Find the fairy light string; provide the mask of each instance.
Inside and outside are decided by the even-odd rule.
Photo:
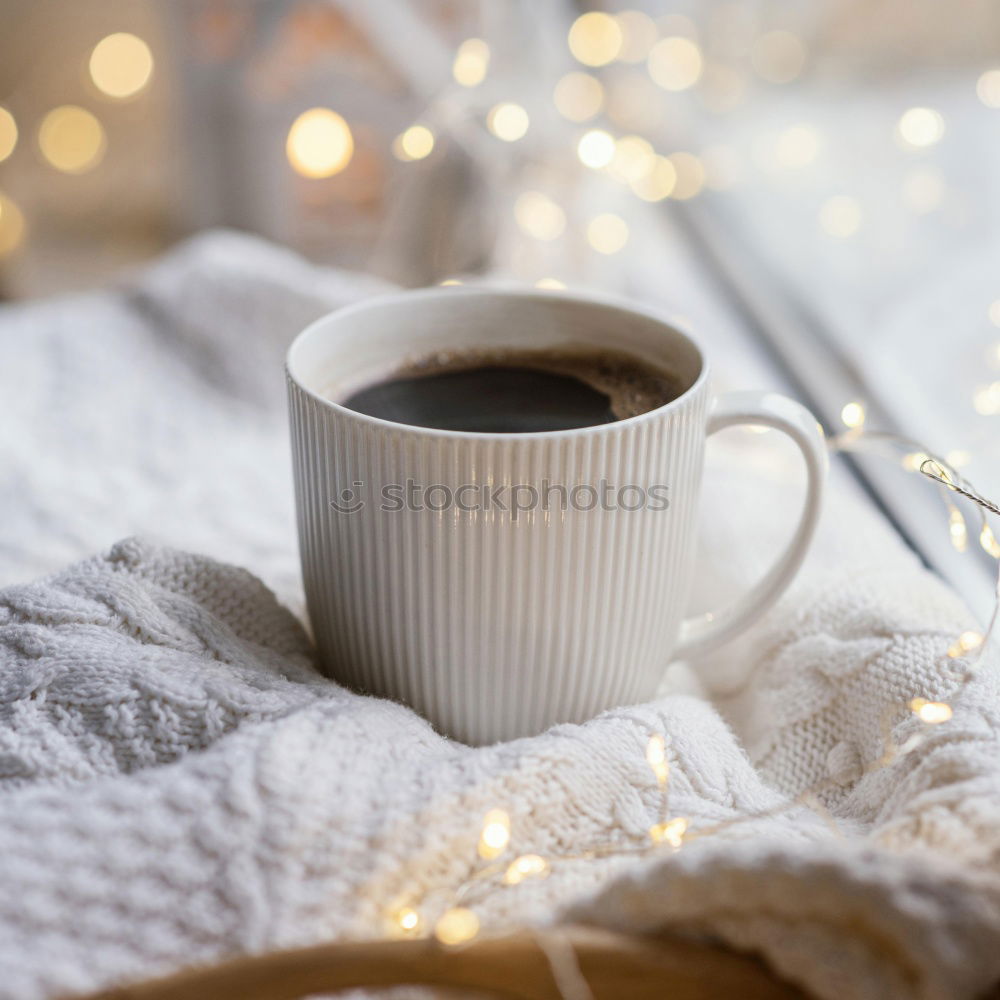
[[[612,856],[640,858],[669,855],[695,839],[715,835],[733,827],[805,807],[822,819],[837,836],[845,836],[821,796],[839,784],[830,778],[771,809],[693,828],[689,817],[671,814],[669,743],[667,735],[653,731],[646,739],[643,754],[660,795],[644,840],[627,843],[596,844],[576,852],[551,855],[531,851],[515,854],[512,850],[512,824],[509,811],[498,806],[483,814],[477,838],[470,847],[479,866],[451,893],[436,919],[428,920],[429,898],[412,899],[388,913],[393,934],[405,936],[432,936],[443,947],[459,947],[477,938],[483,929],[476,908],[478,894],[548,877],[558,865]],[[975,675],[977,665],[990,644],[1000,608],[1000,578],[998,574],[997,604],[985,633],[968,630],[955,637],[942,659],[942,671],[956,681],[947,701],[915,696],[903,705],[887,706],[881,717],[882,751],[861,767],[859,778],[889,767],[925,743],[935,728],[953,719],[952,702]],[[906,436],[864,430],[865,412],[860,403],[846,405],[842,415],[847,430],[829,440],[832,452],[885,451],[902,452],[901,464],[907,471],[934,482],[946,494],[949,530],[954,544],[951,494],[973,504],[980,519],[979,543],[993,558],[1000,558],[1000,550],[988,521],[988,515],[1000,515],[1000,507],[985,497],[947,462]],[[907,713],[921,723],[921,729],[898,744],[893,734],[898,723]]]

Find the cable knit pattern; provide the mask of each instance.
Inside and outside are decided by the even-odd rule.
[[[759,953],[782,974],[828,1000],[972,1000],[1000,976],[1000,674],[993,656],[953,701],[955,717],[891,767],[870,768],[882,751],[884,726],[900,744],[924,728],[905,708],[909,697],[951,697],[958,681],[946,648],[971,621],[948,589],[922,570],[875,514],[838,481],[808,566],[778,607],[740,640],[701,663],[671,669],[663,698],[515,742],[474,749],[443,739],[406,707],[352,694],[319,674],[300,618],[280,371],[282,349],[303,321],[363,291],[351,277],[325,273],[249,238],[215,233],[181,249],[118,292],[0,310],[0,395],[13,402],[14,426],[0,438],[5,515],[0,531],[7,583],[0,600],[0,997],[46,1000],[237,953],[383,933],[386,909],[406,895],[422,896],[430,918],[476,866],[474,845],[484,811],[500,804],[513,816],[513,851],[556,855],[611,844],[621,849],[605,858],[558,863],[549,878],[502,889],[486,885],[472,901],[488,929],[575,919],[640,933],[669,927]],[[706,534],[697,597],[735,592],[764,568],[789,530],[792,468],[776,462],[766,437],[714,443],[706,476]],[[671,766],[670,813],[687,816],[695,834],[679,852],[630,858],[660,816],[662,795],[643,757],[649,735],[663,733]],[[181,549],[197,548],[253,568],[254,573]],[[59,569],[67,560],[109,546],[106,553]],[[157,539],[112,542],[141,528]]]

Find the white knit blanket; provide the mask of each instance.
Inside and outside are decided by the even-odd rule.
[[[219,233],[195,241],[116,291],[0,310],[0,397],[4,402],[0,618],[0,996],[34,1000],[131,980],[223,956],[383,932],[386,910],[402,897],[420,897],[430,919],[476,865],[474,846],[484,812],[500,805],[512,815],[513,850],[553,856],[616,843],[621,856],[554,863],[551,876],[512,887],[486,885],[475,905],[486,929],[570,919],[638,931],[666,928],[701,934],[759,953],[781,973],[825,998],[972,998],[1000,977],[1000,763],[997,670],[990,664],[953,700],[954,718],[894,765],[863,772],[884,750],[884,723],[899,744],[927,728],[906,709],[908,698],[949,698],[946,649],[971,622],[947,589],[922,570],[875,516],[843,489],[834,490],[815,549],[793,590],[749,635],[694,669],[713,698],[678,692],[694,675],[675,668],[664,698],[515,742],[475,750],[447,741],[403,706],[353,695],[318,674],[301,624],[281,369],[283,350],[305,320],[376,287],[370,280],[316,270],[293,256],[245,237]],[[760,571],[787,532],[799,473],[764,440],[758,448],[715,442],[707,477],[704,593],[730,592]],[[678,851],[638,861],[628,856],[659,817],[661,794],[643,752],[653,733],[663,734],[672,771],[669,808],[697,833]],[[828,813],[793,800],[816,786]]]

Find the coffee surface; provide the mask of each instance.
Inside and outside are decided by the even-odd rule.
[[[506,349],[445,350],[403,364],[395,373],[338,401],[354,411],[396,422],[439,429],[489,433],[521,433],[570,429],[602,424],[641,414],[669,402],[683,391],[678,379],[670,373],[624,352],[606,350]]]

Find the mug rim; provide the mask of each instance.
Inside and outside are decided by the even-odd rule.
[[[403,290],[367,297],[326,313],[310,323],[298,333],[289,346],[285,358],[286,377],[302,392],[332,411],[372,426],[437,438],[516,441],[522,440],[581,437],[634,426],[680,408],[708,382],[709,366],[705,353],[684,322],[667,316],[656,308],[634,303],[618,295],[567,290],[500,288],[485,286],[450,286]],[[334,317],[341,318],[380,305],[386,305],[415,300],[442,300],[458,297],[488,296],[550,302],[554,300],[577,304],[593,303],[633,314],[667,328],[684,338],[696,353],[700,363],[700,369],[694,381],[670,401],[639,414],[611,422],[557,430],[516,432],[482,432],[429,427],[404,423],[362,413],[335,401],[311,389],[295,370],[295,356],[305,341],[315,336]]]

